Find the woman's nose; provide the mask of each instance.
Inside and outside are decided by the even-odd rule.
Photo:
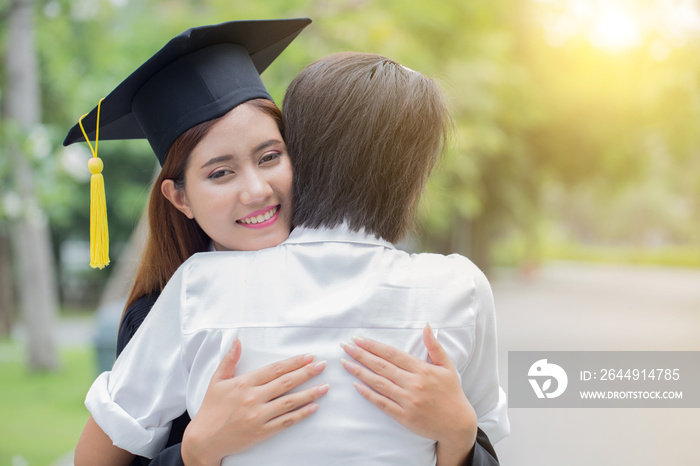
[[[273,191],[271,186],[267,179],[259,173],[251,173],[247,175],[244,184],[240,197],[242,204],[247,205],[263,201],[272,195]]]

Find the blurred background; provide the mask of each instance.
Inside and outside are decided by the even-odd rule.
[[[700,6],[696,0],[374,0],[238,0],[0,0],[0,107],[0,414],[0,465],[52,465],[67,461],[87,416],[81,401],[98,370],[109,362],[121,307],[138,254],[143,228],[137,228],[157,166],[146,141],[100,143],[107,194],[112,265],[101,271],[89,268],[89,150],[86,145],[60,146],[68,129],[102,97],[171,38],[189,27],[231,20],[307,16],[315,20],[262,76],[279,105],[288,82],[309,62],[335,51],[352,50],[380,53],[436,78],[448,96],[456,123],[452,148],[431,179],[410,244],[415,250],[465,254],[481,267],[492,281],[498,314],[502,382],[505,388],[508,350],[700,350],[700,132]],[[700,431],[699,410],[510,410],[513,434],[496,447],[506,465],[700,464],[693,440]],[[97,363],[101,348],[108,360]]]

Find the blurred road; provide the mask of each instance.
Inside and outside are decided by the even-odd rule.
[[[608,266],[558,263],[546,267],[527,280],[523,276],[498,274],[492,279],[498,322],[501,385],[507,390],[507,352],[515,350],[673,350],[700,351],[700,270],[621,266]],[[700,465],[700,450],[697,446],[700,430],[700,409],[534,409],[510,408],[511,435],[495,446],[503,466],[633,466]]]

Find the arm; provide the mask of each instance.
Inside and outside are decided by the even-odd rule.
[[[412,431],[437,440],[438,465],[483,466],[495,466],[499,464],[495,451],[486,433],[476,426],[476,417],[462,390],[457,373],[446,354],[427,326],[424,332],[424,342],[429,352],[433,365],[391,347],[369,339],[363,339],[356,342],[357,346],[345,345],[346,352],[377,372],[370,371],[352,363],[343,363],[346,369],[368,385],[382,390],[388,397],[357,383],[356,388],[364,397]],[[401,389],[390,380],[402,380],[405,386],[410,386],[405,377],[413,374],[413,388],[423,387],[411,393]],[[385,373],[388,377],[378,377],[376,373]],[[453,421],[446,424],[445,419]],[[399,370],[399,364],[405,368]]]
[[[461,464],[470,456],[477,436],[477,416],[462,389],[457,371],[446,353],[434,337],[430,327],[426,326],[423,333],[423,339],[433,364],[423,361],[409,354],[374,340],[357,338],[354,345],[344,344],[345,352],[364,366],[345,361],[343,367],[375,390],[370,390],[367,386],[357,383],[355,385],[360,394],[400,423],[420,436],[437,440],[437,466],[456,466]]]
[[[423,335],[425,345],[434,364],[429,364],[390,346],[366,339],[355,342],[357,346],[346,344],[346,352],[371,370],[355,365],[345,367],[373,389],[358,385],[358,392],[414,432],[437,440],[438,464],[499,464],[486,432],[498,441],[508,434],[509,428],[506,412],[505,396],[498,383],[495,317],[492,292],[485,276],[477,271],[474,277],[473,307],[475,311],[475,324],[471,335],[452,335],[450,330],[441,331],[447,341],[472,341],[470,356],[457,371],[433,334],[426,328]],[[462,430],[476,427],[466,414],[470,410],[478,414],[478,423],[485,431],[477,430],[475,444],[471,432]],[[421,432],[432,422],[437,422],[436,429],[431,436]],[[423,416],[424,426],[412,424]],[[429,411],[421,410],[421,406],[431,406]],[[461,431],[469,433],[464,436],[454,435]]]
[[[165,449],[153,458],[152,465],[176,465],[219,464],[223,457],[245,449],[268,438],[283,429],[293,425],[312,414],[317,406],[311,402],[324,395],[329,387],[321,385],[293,395],[283,394],[321,372],[325,367],[325,363],[315,363],[308,356],[298,356],[234,378],[233,374],[242,350],[240,342],[236,341],[229,352],[225,355],[213,376],[200,410],[191,422],[187,415],[179,427],[174,425]],[[126,312],[120,328],[118,352],[126,345],[140,325],[155,301],[155,297],[144,297],[137,300]],[[134,464],[148,464],[148,459],[140,458]],[[252,399],[258,402],[244,406],[244,401]]]
[[[113,445],[111,440],[102,430],[97,424],[91,416],[80,436],[76,449],[74,461],[75,466],[86,466],[99,464],[106,466],[124,466],[129,465],[133,458],[132,454]]]
[[[148,464],[148,459],[140,457],[135,458],[132,454],[113,445],[111,440],[98,425],[92,416],[90,416],[82,432],[77,444],[75,452],[75,462],[76,466],[100,464],[119,466]],[[141,298],[134,303],[125,311],[119,330],[117,344],[117,356],[120,354],[156,301],[158,295],[149,295]]]
[[[474,278],[475,288],[474,307],[476,311],[476,320],[473,332],[473,339],[470,357],[457,371],[461,374],[463,391],[466,393],[478,416],[479,425],[488,436],[492,442],[497,443],[509,434],[510,427],[507,415],[507,405],[505,393],[499,384],[498,367],[496,317],[493,296],[490,285],[485,276],[479,271]],[[443,329],[438,336],[444,335],[441,340],[445,346],[451,341],[460,337],[450,329]]]
[[[97,426],[121,449],[145,456],[161,450],[170,430],[170,420],[177,417],[184,409],[186,374],[180,360],[181,350],[179,300],[180,274],[176,274],[163,292],[158,302],[149,313],[139,331],[117,359],[111,371],[101,374],[94,382],[86,398],[86,404],[93,418],[86,427],[86,431],[76,448],[76,456],[81,457],[89,452],[93,458],[112,457],[111,446],[99,442],[100,436],[91,434]]]
[[[145,466],[150,464],[152,466],[184,466],[181,456],[180,450],[184,432],[191,419],[186,411],[180,417],[174,420],[171,429],[165,449],[151,460],[145,457],[137,457],[132,461],[131,466]],[[118,333],[116,354],[119,356],[141,325],[155,303],[160,293],[156,293],[142,296],[133,302],[125,311],[120,322]]]
[[[463,462],[461,466],[498,466],[499,462],[495,451],[487,435],[479,428],[477,434],[476,442],[468,458]]]
[[[312,402],[327,393],[329,386],[323,384],[292,394],[285,394],[291,389],[321,373],[326,367],[326,361],[315,362],[312,355],[299,355],[235,377],[233,375],[235,367],[241,355],[241,344],[237,339],[232,348],[223,359],[212,377],[201,408],[186,429],[181,449],[183,461],[187,466],[206,465],[219,465],[223,457],[241,452],[312,415],[319,406]]]

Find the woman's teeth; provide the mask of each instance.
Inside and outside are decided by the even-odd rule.
[[[255,217],[250,217],[238,221],[245,224],[255,224],[263,222],[271,218],[278,210],[278,206],[277,206],[267,211],[265,214],[261,214]]]

